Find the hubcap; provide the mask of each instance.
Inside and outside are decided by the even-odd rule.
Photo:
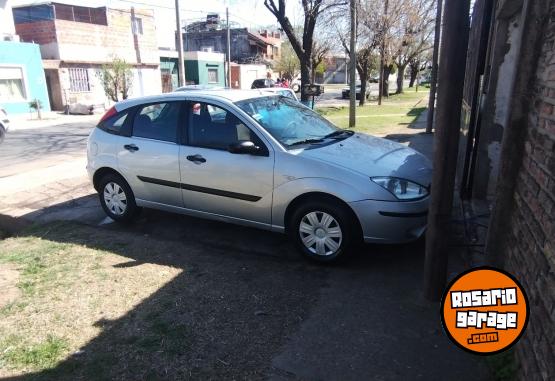
[[[127,206],[127,201],[125,193],[121,187],[116,183],[110,182],[105,185],[103,194],[104,200],[107,207],[114,215],[122,215],[125,213]]]
[[[315,211],[307,214],[302,218],[299,227],[299,232],[302,242],[307,249],[314,254],[325,256],[333,255],[340,248],[342,241],[342,232],[340,226],[334,217],[324,212],[319,211]]]

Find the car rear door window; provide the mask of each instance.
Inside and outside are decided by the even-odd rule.
[[[181,106],[181,102],[165,102],[146,105],[140,107],[135,115],[133,126],[133,136],[169,142],[177,142],[177,134],[178,124]]]

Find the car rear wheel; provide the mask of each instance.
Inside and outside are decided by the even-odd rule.
[[[300,90],[300,85],[298,84],[294,84],[292,87],[293,91],[296,93],[298,93]]]
[[[132,191],[128,184],[122,177],[115,174],[106,174],[99,183],[99,196],[102,207],[107,215],[114,220],[119,222],[128,223],[134,220],[140,211],[140,208],[136,205],[134,196]]]
[[[346,208],[336,204],[323,201],[313,201],[300,206],[292,215],[289,227],[289,233],[301,253],[309,259],[320,262],[336,262],[344,259],[350,254],[350,250],[356,241],[356,222]]]

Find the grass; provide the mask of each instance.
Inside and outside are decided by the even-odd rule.
[[[67,359],[102,331],[105,324],[126,314],[143,300],[179,274],[182,270],[155,264],[146,264],[130,267],[117,267],[130,261],[125,254],[142,250],[114,237],[97,236],[65,224],[55,224],[25,232],[25,236],[7,238],[0,241],[0,267],[7,266],[20,272],[15,286],[20,290],[18,298],[0,307],[0,378],[53,368],[62,361]],[[178,351],[181,346],[176,343],[187,342],[188,331],[165,320],[162,313],[147,321],[148,333],[139,335],[144,344],[137,346],[138,350],[146,351],[164,347],[169,351]],[[51,231],[61,234],[66,242],[47,239]],[[102,249],[91,247],[93,243],[101,243]],[[86,237],[83,243],[71,243],[75,241],[81,241]]]
[[[406,132],[407,128],[416,121],[416,120],[427,107],[428,89],[421,87],[417,93],[414,89],[406,89],[403,94],[392,95],[388,98],[384,98],[381,106],[378,106],[376,101],[372,100],[365,105],[356,109],[356,131],[378,136],[383,136],[394,133]],[[348,128],[349,111],[348,107],[323,107],[317,109],[318,112],[332,122],[342,128]]]

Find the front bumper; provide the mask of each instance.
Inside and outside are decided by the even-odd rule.
[[[419,238],[425,232],[427,223],[427,216],[429,197],[422,200],[406,202],[391,202],[385,201],[365,200],[349,203],[358,218],[363,231],[364,241],[370,243],[401,243],[413,241]]]

